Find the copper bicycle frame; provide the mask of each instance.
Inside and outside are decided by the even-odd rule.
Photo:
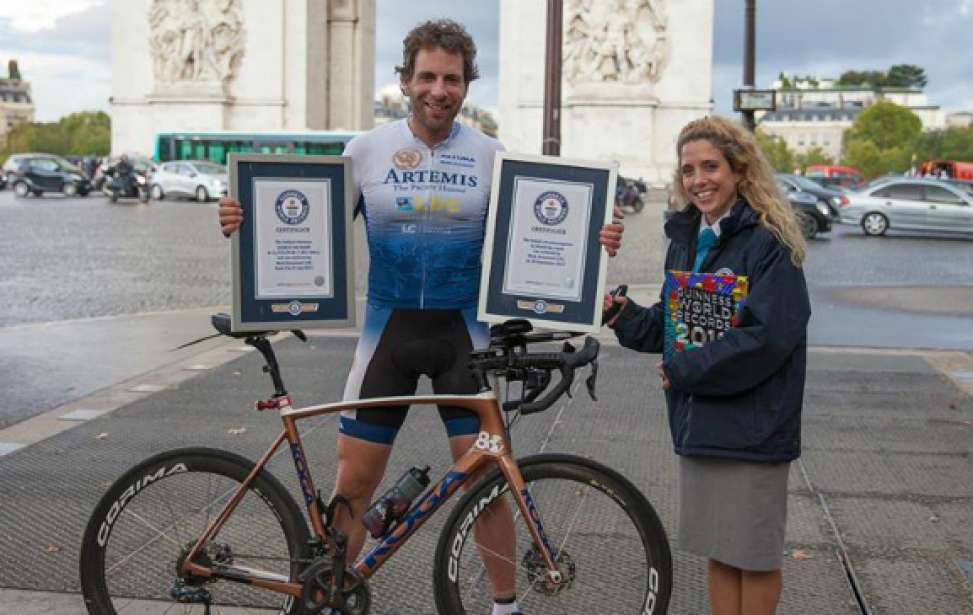
[[[280,398],[279,409],[284,428],[229,501],[197,541],[184,560],[183,571],[202,577],[223,579],[247,584],[296,597],[301,597],[302,584],[281,579],[279,574],[239,567],[218,565],[207,567],[193,562],[201,548],[220,531],[246,493],[247,489],[286,438],[290,446],[313,533],[324,542],[328,539],[317,495],[296,425],[297,420],[353,409],[398,406],[417,404],[441,404],[465,408],[476,414],[480,421],[479,441],[487,433],[486,440],[501,443],[497,452],[477,447],[477,441],[466,451],[405,515],[401,521],[380,542],[354,564],[354,568],[366,578],[370,577],[481,467],[490,463],[498,465],[508,485],[521,515],[526,522],[534,543],[542,554],[550,575],[558,571],[540,514],[534,505],[516,461],[511,454],[496,396],[491,390],[475,395],[439,395],[386,397],[340,402],[293,409],[288,395]]]

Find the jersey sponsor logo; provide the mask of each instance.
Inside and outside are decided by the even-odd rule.
[[[404,171],[416,169],[422,161],[422,154],[419,150],[412,148],[403,148],[393,153],[392,160],[396,168]]]
[[[404,213],[422,212],[426,211],[439,212],[458,213],[461,211],[460,200],[454,197],[444,197],[437,195],[432,195],[428,199],[421,196],[396,197],[396,208],[399,212]]]
[[[299,191],[291,189],[283,192],[277,197],[275,204],[275,210],[279,219],[286,224],[291,225],[296,225],[301,223],[307,218],[310,208],[307,197]]]
[[[470,156],[458,154],[442,154],[439,159],[442,164],[447,165],[471,168],[476,165],[476,159]]]
[[[410,212],[415,210],[412,197],[396,197],[396,206],[399,211],[406,212]]]
[[[474,188],[478,186],[479,182],[478,176],[425,169],[416,171],[402,170],[398,171],[394,168],[390,168],[383,183],[396,185],[405,184],[437,184],[447,186],[461,186],[469,188]]]
[[[569,209],[567,200],[561,193],[554,191],[546,191],[537,198],[534,204],[534,213],[538,221],[545,225],[554,226],[558,225],[566,219]]]

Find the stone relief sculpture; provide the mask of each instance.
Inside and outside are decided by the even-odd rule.
[[[226,83],[232,79],[244,51],[244,35],[241,0],[153,0],[149,13],[150,45],[154,76],[157,82],[201,81]]]
[[[635,84],[645,84],[657,82],[669,56],[668,23],[664,0],[611,0],[607,1],[581,0],[569,0],[565,13],[563,74],[568,83],[597,82],[613,82]]]

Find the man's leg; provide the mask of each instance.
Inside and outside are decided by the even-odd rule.
[[[501,600],[514,597],[516,592],[515,581],[516,568],[515,561],[515,539],[512,513],[505,498],[500,498],[492,503],[478,518],[473,527],[475,540],[494,591],[494,597]],[[450,437],[450,448],[454,461],[460,458],[474,443],[476,435]],[[479,472],[468,480],[467,484],[471,486],[483,475]]]
[[[782,589],[782,573],[780,569],[772,571],[742,571],[742,612],[748,615],[774,615],[777,607]]]
[[[742,570],[709,558],[707,570],[708,589],[712,615],[741,615],[745,613],[751,615],[750,612],[741,609],[741,586]]]
[[[338,434],[338,463],[335,492],[348,500],[351,508],[351,516],[345,506],[336,507],[334,527],[348,536],[347,557],[349,564],[356,560],[365,540],[365,528],[362,524],[362,517],[372,500],[375,490],[382,480],[391,450],[391,446],[367,441],[342,434]]]

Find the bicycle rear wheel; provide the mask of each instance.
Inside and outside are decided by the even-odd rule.
[[[185,596],[197,588],[209,593],[212,613],[299,613],[297,600],[248,585],[221,580],[194,579],[180,588],[177,564],[222,509],[254,467],[252,462],[226,451],[197,448],[168,451],[146,460],[127,472],[109,489],[95,509],[85,531],[81,548],[80,575],[83,595],[89,614],[107,615],[167,613],[204,613],[204,604],[177,604],[172,594],[173,589]],[[231,517],[200,555],[212,563],[257,569],[277,574],[284,581],[298,578],[310,535],[300,510],[279,481],[264,470],[253,481]]]
[[[517,461],[562,572],[572,580],[556,591],[544,585],[544,574],[546,570],[523,519],[515,512],[515,557],[501,557],[516,569],[517,601],[523,612],[530,615],[611,613],[615,615],[661,614],[667,611],[672,582],[671,557],[667,536],[654,510],[637,488],[617,472],[587,459],[565,455],[540,455]],[[472,525],[494,499],[504,499],[512,510],[518,510],[504,479],[497,469],[469,491],[452,512],[439,539],[434,567],[434,588],[438,612],[445,615],[490,614],[494,592],[473,537]]]

